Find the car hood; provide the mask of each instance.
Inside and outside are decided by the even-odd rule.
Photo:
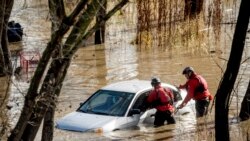
[[[60,119],[56,122],[56,127],[60,129],[75,131],[83,132],[88,131],[94,130],[98,128],[102,128],[105,126],[109,126],[104,128],[106,129],[104,130],[109,130],[111,131],[115,129],[115,125],[114,127],[117,118],[119,118],[120,117],[111,116],[107,116],[92,114],[85,113],[79,112],[73,112]]]

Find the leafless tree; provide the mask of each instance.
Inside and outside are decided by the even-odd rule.
[[[245,40],[249,21],[250,12],[248,12],[249,10],[250,4],[249,0],[242,0],[240,6],[237,22],[234,34],[230,55],[226,70],[222,78],[221,82],[219,86],[216,94],[215,111],[215,124],[216,140],[218,141],[225,140],[223,141],[228,141],[230,140],[229,131],[228,116],[229,108],[229,102],[231,93],[234,86],[235,81],[237,77],[240,66],[241,59],[245,44]]]
[[[4,76],[8,74],[12,74],[12,65],[10,57],[11,56],[10,53],[8,46],[7,29],[9,27],[7,27],[11,12],[13,6],[14,0],[1,0],[0,3],[0,44],[0,76]]]
[[[50,13],[52,17],[56,21],[53,21],[51,39],[43,53],[34,75],[27,93],[25,97],[25,101],[23,109],[20,117],[8,140],[11,141],[30,140],[34,140],[34,139],[42,120],[45,119],[44,124],[43,135],[42,140],[48,141],[53,139],[53,125],[54,121],[53,117],[56,103],[58,96],[59,96],[63,81],[66,74],[72,58],[74,54],[81,45],[82,41],[87,39],[101,26],[117,11],[121,9],[129,0],[121,0],[109,11],[105,15],[101,21],[97,23],[97,22],[92,26],[93,19],[95,18],[97,13],[106,1],[107,0],[80,0],[76,7],[69,16],[66,16],[64,9],[64,4],[63,0],[49,0],[49,5]],[[71,27],[72,29],[65,42],[62,41],[64,35],[68,32]],[[45,79],[42,83],[42,77],[45,73]],[[45,72],[46,68],[49,64],[49,70]],[[42,86],[39,92],[40,84]]]

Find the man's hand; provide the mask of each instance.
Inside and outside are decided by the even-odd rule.
[[[181,109],[186,105],[183,103],[181,104],[177,107],[177,109]]]
[[[174,85],[179,92],[181,91],[181,88],[179,86],[175,85]]]
[[[182,107],[184,106],[180,105],[176,108],[179,109],[184,108]]]

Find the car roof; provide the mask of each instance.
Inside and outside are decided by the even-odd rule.
[[[152,89],[151,82],[152,81],[146,80],[129,80],[125,81],[122,81],[110,84],[101,88],[103,90],[121,91],[132,93],[136,93],[142,90],[151,89]],[[161,83],[162,86],[169,87],[173,89],[175,89],[175,87],[171,85],[165,83]]]

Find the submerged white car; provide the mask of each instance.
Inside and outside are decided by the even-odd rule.
[[[145,100],[150,92],[153,88],[150,81],[140,80],[130,80],[128,81],[123,81],[108,85],[98,90],[83,103],[80,106],[76,111],[71,113],[60,119],[56,123],[56,127],[60,129],[67,130],[83,132],[89,131],[102,132],[106,132],[118,130],[135,126],[140,122],[141,123],[145,120],[149,121],[153,121],[155,109],[150,109],[145,111],[145,112],[141,110],[145,104]],[[179,90],[175,87],[171,85],[165,83],[161,83],[162,87],[170,88],[173,92],[175,97],[174,100],[174,105],[176,106],[180,104],[186,95],[186,91]],[[192,108],[195,103],[192,99],[184,108],[178,110],[178,114],[182,114],[186,113],[193,112]]]

